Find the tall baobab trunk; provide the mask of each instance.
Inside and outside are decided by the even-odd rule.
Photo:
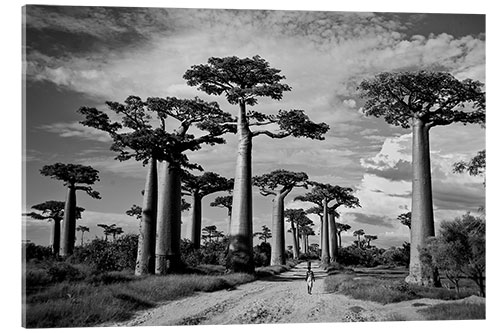
[[[337,230],[335,218],[335,213],[330,213],[329,216],[329,233],[330,249],[329,247],[330,253],[330,259],[332,262],[336,262],[338,258],[338,249],[337,234]]]
[[[64,226],[63,233],[63,238],[61,256],[66,257],[72,254],[74,249],[75,240],[76,224],[76,188],[74,184],[70,184],[68,187],[67,197],[66,199],[64,211],[63,226]]]
[[[411,220],[411,244],[409,274],[406,279],[406,282],[427,285],[434,282],[433,276],[425,276],[419,254],[419,247],[424,246],[425,242],[428,237],[434,236],[434,226],[432,200],[431,173],[429,143],[429,128],[421,119],[414,119],[413,126],[412,168],[413,170]]]
[[[148,172],[145,185],[145,189],[143,197],[143,202],[141,220],[139,228],[138,249],[135,271],[135,275],[154,274],[155,260],[155,248],[156,226],[158,195],[158,181],[157,164],[156,159],[150,158],[149,163]]]
[[[293,257],[294,259],[298,259],[299,257],[299,246],[297,238],[297,230],[293,221],[290,221],[291,225],[292,233],[292,241]]]
[[[273,202],[272,234],[274,239],[273,244],[271,248],[271,265],[282,265],[286,264],[285,247],[285,233],[284,210],[284,196],[278,193]]]
[[[238,152],[234,182],[231,228],[229,250],[227,264],[229,270],[235,272],[254,273],[253,249],[252,202],[252,178],[251,164],[252,134],[250,131],[246,116],[246,108],[245,103],[242,99],[239,104],[240,106],[237,129],[238,135]]]
[[[181,171],[179,167],[165,161],[165,167],[163,171],[163,177],[161,177],[159,191],[161,192],[162,200],[158,207],[157,229],[156,242],[156,261],[155,274],[162,275],[172,272],[179,268],[180,260],[180,245],[181,223]]]
[[[59,218],[53,218],[54,224],[52,232],[52,241],[53,253],[55,257],[59,256],[60,249],[61,229],[61,219]]]
[[[194,191],[192,194],[193,199],[192,222],[191,239],[195,248],[200,248],[201,242],[201,236],[202,214],[202,198],[200,194]]]
[[[322,264],[327,265],[330,263],[329,246],[329,238],[328,240],[329,235],[328,206],[327,207],[328,202],[325,198],[323,201],[323,218],[321,238],[322,239],[321,258],[321,260]]]
[[[307,254],[307,236],[304,234],[301,235],[302,239],[302,252],[305,254]]]

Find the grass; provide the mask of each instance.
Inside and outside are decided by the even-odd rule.
[[[326,277],[324,284],[326,292],[336,292],[350,296],[356,299],[373,301],[384,304],[416,299],[423,298],[431,298],[436,299],[451,300],[459,298],[455,291],[442,288],[438,288],[408,285],[399,278],[381,278],[369,276],[365,276],[361,277],[354,274],[337,274]],[[460,298],[466,297],[475,294],[475,290],[471,288],[464,288],[460,295]]]
[[[485,304],[467,303],[454,303],[452,304],[439,304],[417,311],[424,315],[427,320],[455,320],[458,318],[461,320],[478,320],[486,318],[485,311]]]
[[[122,321],[131,318],[135,311],[152,307],[164,302],[188,296],[198,291],[210,292],[233,287],[237,285],[249,282],[255,279],[253,275],[237,273],[220,276],[191,274],[185,275],[150,276],[139,278],[123,273],[112,272],[76,281],[66,281],[48,285],[40,291],[33,291],[26,296],[26,310],[25,327],[31,328],[78,327],[93,326],[111,321]]]

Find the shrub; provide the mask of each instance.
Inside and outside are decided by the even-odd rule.
[[[384,263],[383,254],[385,250],[377,248],[373,246],[369,248],[361,248],[354,245],[349,246],[340,248],[339,249],[338,263],[345,266],[358,266],[373,267]]]
[[[138,235],[127,234],[111,242],[100,239],[95,239],[88,244],[81,247],[76,247],[74,253],[69,259],[70,262],[75,263],[82,263],[88,265],[97,271],[109,271],[134,270],[136,262]]]
[[[27,242],[29,243],[24,243],[22,246],[22,251],[25,261],[29,261],[34,259],[39,260],[45,260],[53,257],[52,248],[48,246],[42,246],[34,244],[35,243]]]
[[[392,266],[403,266],[408,267],[410,259],[410,243],[404,242],[401,247],[395,248],[397,247],[392,247],[388,249],[382,254],[381,258],[384,264]]]
[[[262,243],[254,247],[254,262],[256,267],[270,266],[271,254],[271,245],[268,243],[262,242]]]

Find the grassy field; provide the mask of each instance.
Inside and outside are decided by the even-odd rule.
[[[224,274],[224,267],[209,265],[201,266],[191,270],[194,274],[182,274],[162,276],[135,277],[132,272],[118,272],[96,273],[81,265],[71,265],[64,263],[58,263],[48,266],[28,265],[25,275],[26,289],[26,296],[24,300],[26,314],[24,324],[28,328],[81,327],[95,326],[103,323],[130,319],[136,311],[153,307],[165,302],[192,295],[198,291],[209,292],[236,287],[241,284],[250,282],[259,277],[264,277],[280,273],[293,267],[296,263],[291,263],[281,266],[271,266],[257,269],[255,275],[238,273]]]
[[[456,319],[465,320],[480,320],[486,318],[485,310],[485,304],[456,303],[451,304],[438,304],[418,311],[425,316],[427,320],[458,320]]]
[[[353,273],[347,274],[341,273],[328,276],[325,280],[325,292],[336,292],[350,296],[356,299],[366,300],[378,302],[383,304],[392,303],[421,298],[428,298],[448,300],[452,300],[466,297],[477,294],[478,290],[471,282],[464,283],[458,296],[454,289],[440,288],[418,286],[410,285],[405,283],[403,277],[392,276],[389,270],[389,274],[379,274],[379,276],[369,275],[361,275]]]

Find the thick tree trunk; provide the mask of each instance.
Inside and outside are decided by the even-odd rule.
[[[341,248],[341,232],[337,231],[338,237],[338,248]]]
[[[338,258],[338,252],[337,231],[335,218],[335,214],[331,213],[330,215],[329,213],[329,227],[330,253],[330,259],[332,262],[336,262]]]
[[[192,194],[193,199],[192,220],[191,240],[192,240],[194,248],[200,248],[201,242],[201,237],[202,215],[202,198],[200,194],[194,191]]]
[[[52,232],[52,243],[53,253],[55,257],[58,257],[60,252],[60,248],[61,230],[61,219],[59,218],[53,218],[54,224]]]
[[[271,248],[271,265],[282,265],[286,264],[285,245],[285,233],[284,210],[284,196],[279,194],[273,199],[273,211],[272,226],[273,244]]]
[[[75,243],[76,221],[76,189],[74,183],[68,186],[67,198],[65,204],[63,223],[63,235],[61,256],[66,257],[73,253]]]
[[[297,239],[297,230],[295,226],[294,222],[291,222],[292,236],[292,241],[293,257],[294,259],[298,259],[299,255],[299,245]]]
[[[411,240],[410,259],[409,274],[406,278],[406,282],[415,284],[426,285],[434,284],[434,276],[431,274],[425,274],[420,257],[419,248],[424,246],[426,239],[435,235],[434,228],[432,198],[431,175],[429,140],[429,127],[419,119],[415,119],[413,125],[412,169],[413,169],[412,193]]]
[[[252,175],[251,161],[252,137],[246,117],[246,109],[244,101],[240,101],[240,110],[238,120],[238,152],[234,182],[233,199],[231,219],[230,245],[227,260],[227,268],[233,272],[241,272],[254,273],[253,250],[252,199],[252,183],[251,179]]]
[[[325,198],[323,201],[323,214],[322,233],[321,238],[322,242],[321,255],[321,260],[322,264],[327,265],[330,263],[329,244],[329,238],[328,240],[329,235],[328,206],[327,207],[328,202]]]
[[[181,172],[179,167],[170,163],[165,162],[164,174],[161,178],[159,191],[161,192],[162,201],[158,208],[156,244],[156,262],[155,273],[159,275],[164,275],[178,270],[180,263],[180,245],[181,223]]]
[[[302,252],[305,254],[307,254],[307,244],[306,235],[304,234],[300,235],[302,236]]]
[[[135,274],[136,275],[154,274],[155,258],[155,248],[156,226],[158,195],[158,184],[157,163],[155,159],[150,159],[149,161],[148,172],[145,185],[145,189],[143,197],[143,205],[140,225],[139,227],[138,252],[136,261]]]

